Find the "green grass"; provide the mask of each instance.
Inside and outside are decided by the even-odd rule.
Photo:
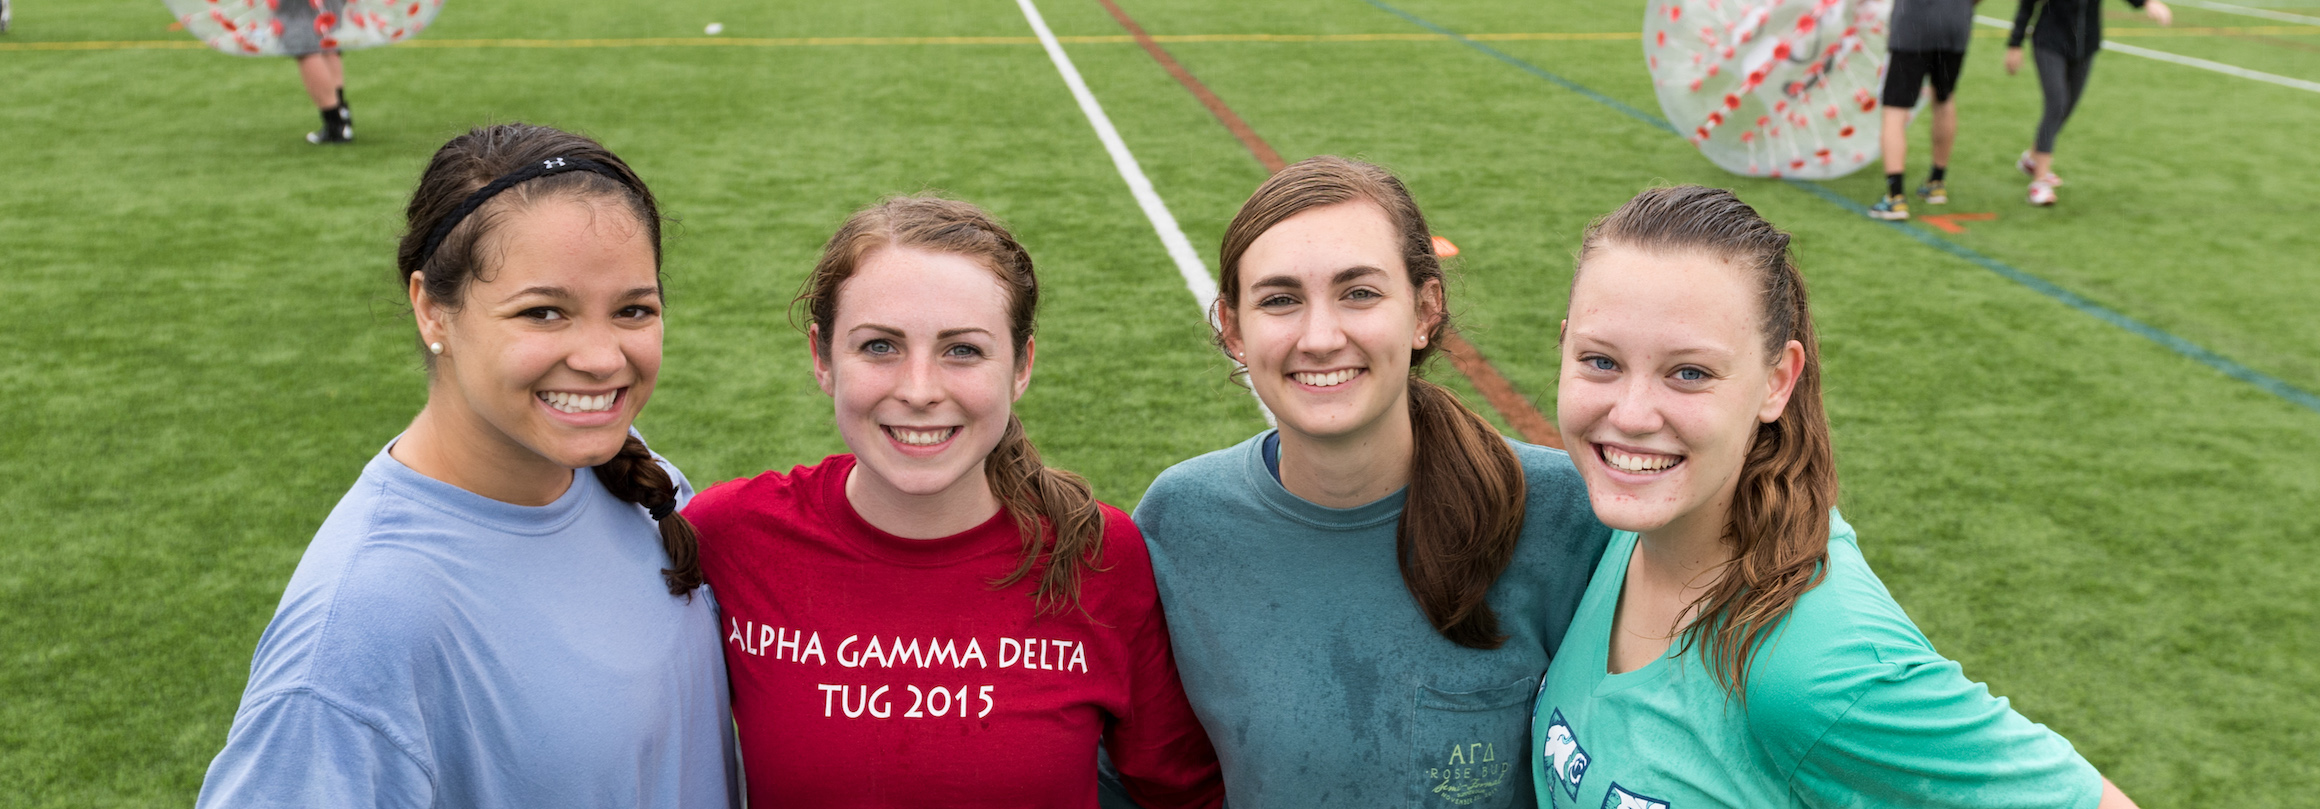
[[[1228,383],[1189,295],[1048,61],[1034,44],[583,49],[387,48],[348,56],[361,142],[323,151],[297,140],[313,123],[288,64],[191,50],[0,51],[7,194],[0,194],[0,274],[20,316],[0,324],[0,406],[15,417],[0,432],[0,695],[0,792],[31,806],[186,805],[226,733],[257,637],[310,535],[366,459],[418,410],[424,385],[391,270],[400,207],[422,161],[443,139],[474,124],[519,119],[589,131],[636,164],[671,213],[669,356],[643,430],[703,484],[842,452],[786,307],[822,242],[848,211],[886,194],[936,189],[988,205],[1018,228],[1047,280],[1039,371],[1021,412],[1051,462],[1088,473],[1105,499],[1131,505],[1161,468],[1262,429],[1248,394]],[[1458,44],[1445,42],[1175,43],[1169,49],[1287,157],[1355,153],[1402,170],[1439,230],[1464,248],[1452,300],[1478,346],[1551,416],[1555,334],[1576,237],[1587,220],[1659,181],[1728,185],[1796,235],[1824,334],[1845,501],[1872,563],[1938,646],[2034,718],[2055,727],[2143,804],[2293,805],[2320,786],[2310,749],[2320,742],[2320,563],[2304,552],[2320,525],[2320,417],[1792,187],[1726,175],[1662,132]],[[2320,391],[2320,266],[2308,167],[2320,100],[2311,93],[2110,53],[2060,145],[2064,205],[2032,210],[2010,165],[2036,125],[2035,79],[2003,76],[1998,40],[1976,39],[1959,95],[1964,132],[1951,170],[1952,210],[2000,214],[1950,239],[2309,391]],[[1011,2],[762,5],[702,0],[636,8],[516,1],[453,3],[428,39],[693,36],[714,20],[732,37],[1028,35]],[[1208,253],[1262,170],[1204,110],[1133,44],[1071,44],[1071,54],[1195,244]],[[1252,3],[1122,0],[1153,34],[1417,32],[1359,0]],[[1400,7],[1458,31],[1637,31],[1642,3],[1407,0]],[[121,1],[23,7],[3,43],[172,39],[159,3]],[[1634,41],[1494,42],[1496,48],[1642,109],[1657,111]],[[2131,43],[2305,79],[2320,78],[2320,53],[2232,38],[2138,37]],[[1045,0],[1041,7],[1059,35],[1118,35],[1120,28],[1091,0]],[[1826,184],[1854,200],[1872,200],[1881,180],[1869,172]],[[2179,27],[2267,24],[2179,7]],[[1929,145],[1913,131],[1913,181]]]

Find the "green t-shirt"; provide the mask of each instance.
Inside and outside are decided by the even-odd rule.
[[[1567,453],[1514,442],[1529,496],[1513,559],[1486,594],[1506,643],[1489,650],[1454,645],[1431,628],[1400,576],[1395,537],[1407,490],[1349,510],[1322,507],[1290,493],[1269,473],[1263,449],[1267,435],[1175,465],[1153,483],[1133,516],[1146,537],[1183,684],[1219,755],[1230,803],[1236,809],[1280,807],[1425,807],[1439,809],[1525,809],[1535,801],[1528,762],[1530,702],[1611,532],[1593,517],[1582,482]]]
[[[1599,809],[1694,809],[1698,807],[2095,807],[2101,796],[2101,777],[2060,735],[2023,717],[1936,652],[1866,565],[1851,527],[1833,512],[1827,578],[1803,596],[1754,657],[1745,709],[1731,700],[1694,651],[1678,655],[1680,639],[1666,656],[1632,672],[1607,674],[1610,630],[1637,534],[1617,531],[1606,549],[1534,706],[1532,768],[1541,806]]]

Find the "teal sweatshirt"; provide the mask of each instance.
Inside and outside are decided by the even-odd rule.
[[[1611,533],[1594,518],[1580,477],[1565,452],[1510,441],[1525,470],[1529,499],[1515,558],[1487,595],[1507,641],[1494,651],[1459,647],[1433,630],[1400,578],[1395,531],[1405,498],[1403,491],[1349,510],[1320,507],[1287,491],[1267,467],[1266,435],[1174,465],[1156,480],[1134,514],[1148,544],[1183,683],[1221,758],[1230,803],[1237,809],[1322,806],[1529,807],[1535,803],[1529,752],[1531,704]]]

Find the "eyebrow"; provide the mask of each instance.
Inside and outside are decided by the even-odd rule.
[[[540,296],[552,298],[570,298],[575,297],[569,289],[562,287],[541,285],[524,288],[509,295],[504,300],[514,300],[529,296]],[[661,290],[657,285],[631,288],[620,295],[618,299],[625,300],[660,296]]]
[[[990,335],[991,331],[978,327],[963,327],[939,331],[935,339],[948,339],[962,335],[975,334]],[[870,330],[899,337],[908,336],[901,328],[871,323],[857,324],[850,331]]]
[[[1704,346],[1694,346],[1675,349],[1665,352],[1666,357],[1708,356],[1713,357],[1729,357],[1738,353],[1730,350]],[[1616,349],[1620,347],[1617,343],[1589,333],[1574,330],[1567,339],[1573,344],[1590,343],[1607,348]]]
[[[1341,285],[1371,275],[1387,275],[1386,271],[1380,268],[1366,265],[1358,265],[1338,271],[1331,279],[1332,285]],[[1274,288],[1297,289],[1303,286],[1299,279],[1288,275],[1276,275],[1263,278],[1252,284],[1252,288]]]

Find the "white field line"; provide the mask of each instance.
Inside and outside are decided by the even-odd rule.
[[[1150,222],[1207,319],[1213,320],[1214,304],[1218,294],[1217,284],[1115,128],[1031,0],[1018,0],[1018,5],[1112,159],[1116,168]]]
[[[1032,0],[1017,0],[1018,5],[1113,161],[1116,168],[1157,233],[1210,327],[1216,328],[1215,302],[1218,296],[1218,285],[1152,184],[1046,23]],[[1269,427],[1275,423],[1275,417],[1251,387],[1250,392]]]
[[[2320,83],[2252,70],[2223,63],[2130,45],[2107,39],[2103,42],[2103,49],[2186,66],[2320,94]],[[1982,15],[1976,15],[1975,22],[1992,27],[2011,29],[2012,22]]]
[[[2219,12],[2286,22],[2320,26],[2320,17],[2309,16],[2206,0],[2174,0],[2174,4],[2200,8]]]

